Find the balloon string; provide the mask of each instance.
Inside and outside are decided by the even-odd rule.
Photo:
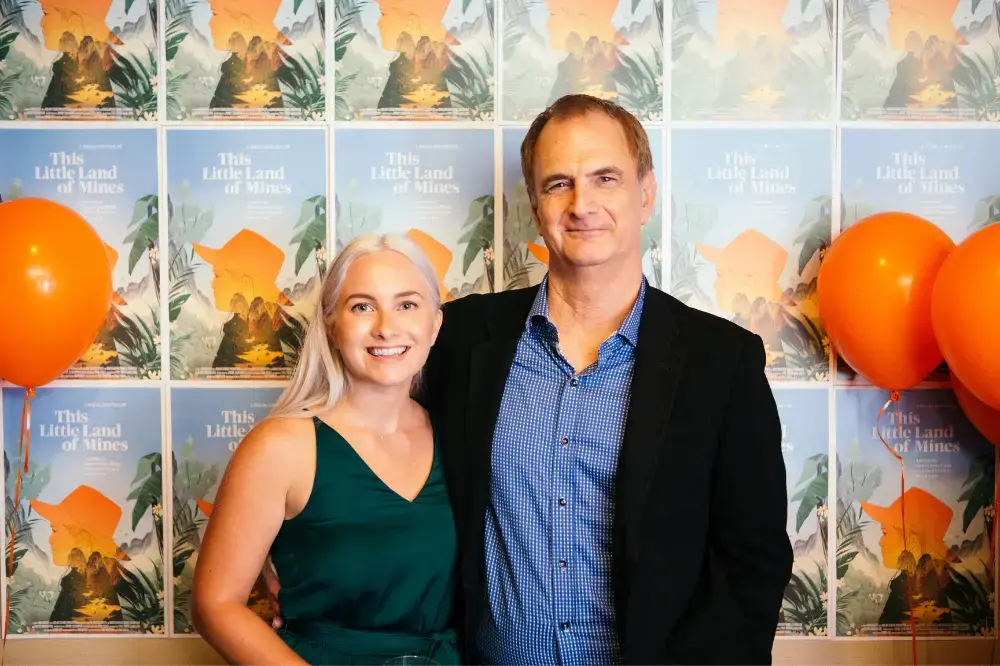
[[[897,427],[902,424],[899,405],[900,395],[897,390],[892,390],[889,398],[879,411],[876,421],[876,433],[883,444],[893,457],[897,459],[900,465],[900,496],[901,518],[903,537],[903,551],[908,553],[905,509],[905,465],[903,457],[888,444],[882,434],[880,427],[880,420],[890,406],[894,404],[897,418]],[[909,611],[909,621],[911,632],[912,651],[913,665],[917,665],[917,646],[915,622],[913,604],[912,577],[915,573],[915,568],[913,573],[906,571],[907,589],[907,599]]]
[[[30,399],[35,398],[35,391],[31,388],[25,389],[21,417],[19,439],[19,455],[23,457],[23,466],[18,464],[11,520],[11,525],[9,541],[9,550],[7,566],[7,576],[8,588],[5,603],[5,612],[3,632],[3,655],[0,655],[0,664],[2,664],[6,651],[6,642],[9,632],[10,611],[12,587],[10,583],[13,576],[15,549],[17,534],[17,515],[19,508],[22,479],[22,473],[27,473],[30,450],[31,410]]]

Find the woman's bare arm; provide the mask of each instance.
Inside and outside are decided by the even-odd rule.
[[[232,458],[219,489],[199,555],[195,572],[193,613],[195,629],[230,664],[276,664],[305,663],[281,639],[266,622],[246,607],[247,598],[267,556],[272,543],[286,517],[289,493],[296,481],[315,472],[303,469],[312,458],[304,454],[312,437],[312,429],[293,419],[277,419],[263,421],[247,435]]]

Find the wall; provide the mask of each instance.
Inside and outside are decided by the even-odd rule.
[[[241,14],[214,0],[215,15],[189,0],[79,2],[75,16],[32,2],[19,16],[10,0],[0,2],[0,196],[54,198],[84,215],[105,243],[116,287],[106,325],[78,364],[32,400],[32,450],[16,515],[13,508],[22,391],[6,384],[1,413],[8,523],[20,526],[11,601],[15,617],[6,656],[14,663],[220,663],[190,628],[188,602],[198,543],[225,463],[246,431],[267,413],[291,371],[320,278],[344,241],[367,231],[407,233],[429,252],[445,299],[538,283],[548,255],[530,219],[517,152],[527,124],[554,94],[583,90],[618,100],[641,119],[648,132],[659,191],[656,213],[642,235],[646,279],[686,303],[733,320],[761,335],[768,349],[768,371],[781,413],[790,502],[788,528],[796,553],[795,576],[786,593],[774,654],[777,663],[910,663],[908,608],[896,565],[900,468],[888,446],[904,459],[908,486],[926,491],[920,505],[907,501],[907,532],[916,555],[921,663],[983,663],[992,656],[996,590],[992,557],[995,451],[960,413],[943,363],[878,423],[875,418],[886,398],[832,353],[816,305],[816,277],[827,248],[838,233],[872,213],[900,210],[926,217],[957,241],[1000,218],[1000,188],[989,166],[999,151],[1000,1],[863,2],[859,0],[654,0],[420,0],[340,1],[274,0]],[[75,548],[129,557],[95,564],[125,576],[115,587],[123,618],[107,605],[88,604],[85,624],[51,614]],[[266,617],[269,609],[256,590],[247,601]],[[48,637],[68,626],[94,635]],[[105,591],[107,585],[94,578],[80,589]],[[59,527],[90,533],[86,544]]]

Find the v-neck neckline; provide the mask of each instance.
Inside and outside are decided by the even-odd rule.
[[[371,466],[344,435],[331,425],[317,416],[316,420],[329,430],[347,446],[356,458],[380,484],[384,488],[408,505],[412,505],[422,497],[430,482],[437,460],[437,448],[436,433],[432,432],[432,454],[431,463],[423,482],[414,497],[410,500],[388,484]]]

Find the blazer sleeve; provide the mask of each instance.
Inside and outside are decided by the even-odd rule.
[[[728,580],[742,610],[749,653],[745,655],[745,663],[769,664],[783,596],[792,571],[793,554],[786,528],[788,506],[785,469],[781,446],[781,426],[776,404],[765,373],[765,353],[762,339],[754,334],[745,345],[739,359],[724,416],[721,440],[714,468],[711,527],[713,543],[726,571]]]
[[[442,304],[442,324],[435,342],[432,346],[422,371],[418,390],[413,398],[429,412],[433,420],[439,412],[442,389],[446,368],[447,349],[451,333],[450,316],[451,309],[448,304]]]

